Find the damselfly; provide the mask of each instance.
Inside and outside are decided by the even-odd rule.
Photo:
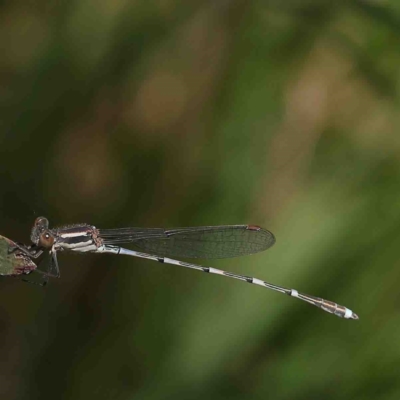
[[[44,250],[49,249],[51,260],[46,271],[43,276],[45,285],[49,276],[54,277],[60,276],[57,258],[57,251],[67,250],[82,253],[87,252],[121,254],[157,261],[161,263],[171,264],[232,278],[267,288],[299,299],[318,307],[327,312],[346,319],[358,319],[357,315],[349,309],[336,303],[317,297],[301,293],[296,290],[274,285],[259,279],[173,259],[167,257],[200,258],[227,258],[252,254],[269,249],[275,242],[275,237],[271,232],[258,226],[252,225],[212,226],[170,229],[154,228],[141,228],[99,229],[89,224],[79,224],[52,229],[49,229],[49,223],[47,219],[39,216],[36,220],[31,232],[31,239],[33,243],[32,247],[20,246],[19,250],[34,258],[42,254]],[[140,251],[128,249],[118,246],[123,243],[130,243]]]

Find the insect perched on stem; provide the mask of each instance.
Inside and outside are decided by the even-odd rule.
[[[334,302],[317,297],[301,293],[296,290],[278,286],[256,278],[237,274],[213,268],[181,261],[168,257],[201,258],[227,258],[247,255],[266,250],[275,243],[275,237],[271,232],[255,225],[239,225],[192,227],[171,229],[130,227],[113,229],[99,229],[94,226],[86,224],[80,224],[50,229],[48,220],[44,217],[38,217],[35,222],[30,235],[33,245],[29,247],[19,245],[18,251],[23,251],[29,257],[36,258],[46,250],[50,253],[51,259],[46,272],[43,272],[43,284],[47,283],[48,277],[60,277],[57,256],[57,251],[69,251],[81,253],[106,253],[126,255],[157,261],[161,263],[176,265],[200,271],[232,278],[256,285],[288,295],[306,302],[336,316],[347,319],[358,319],[358,315],[349,309]],[[129,243],[138,250],[128,249],[118,246],[123,243]]]

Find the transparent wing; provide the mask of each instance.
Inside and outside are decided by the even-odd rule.
[[[247,255],[263,251],[271,247],[275,242],[275,236],[269,231],[254,225],[229,225],[227,226],[214,226],[179,228],[172,229],[152,228],[133,228],[111,229],[100,229],[99,233],[105,244],[113,244],[132,243],[134,247],[143,251],[162,256],[192,258],[228,258]]]

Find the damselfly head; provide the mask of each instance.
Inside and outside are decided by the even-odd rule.
[[[38,246],[46,248],[51,248],[53,245],[55,240],[54,236],[50,231],[46,230],[39,236]]]
[[[40,230],[48,229],[49,223],[48,219],[44,217],[37,217],[34,223],[34,227],[37,229],[42,229]]]
[[[33,227],[31,231],[31,240],[34,244],[39,245],[39,242],[43,233],[48,230],[49,223],[46,217],[37,217],[35,221]]]

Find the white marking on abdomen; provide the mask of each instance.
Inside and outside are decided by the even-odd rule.
[[[346,307],[345,315],[344,313],[344,318],[347,319],[351,318],[353,314],[352,310],[351,310],[347,308]]]
[[[222,275],[224,275],[223,271],[218,269],[215,269],[210,267],[209,269],[209,273],[217,274]]]
[[[252,283],[255,284],[262,286],[265,286],[264,282],[261,280],[256,278],[252,278]]]

